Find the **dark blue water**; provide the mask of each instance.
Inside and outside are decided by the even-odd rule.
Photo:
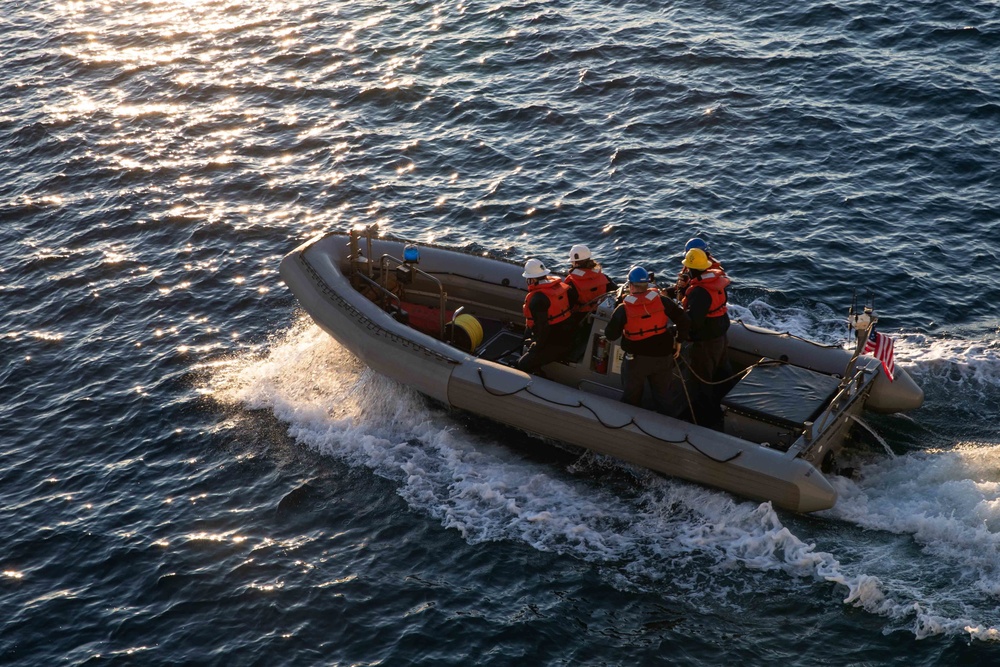
[[[997,664],[1000,659],[1000,347],[1000,13],[991,2],[631,2],[616,6],[593,1],[317,3],[248,0],[0,2],[0,509],[0,664],[276,665]],[[836,343],[854,289],[875,289],[882,330],[896,337],[897,359],[926,390],[926,406],[911,414],[867,419],[891,452],[873,439],[857,456],[858,477],[836,480],[842,501],[830,512],[802,517],[558,447],[441,408],[366,369],[305,319],[276,273],[280,257],[312,234],[375,221],[391,233],[522,260],[531,255],[561,266],[571,245],[584,242],[619,280],[633,263],[672,272],[685,239],[702,234],[733,276],[735,311],[747,321]]]

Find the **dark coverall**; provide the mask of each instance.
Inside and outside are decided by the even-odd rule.
[[[534,328],[526,331],[526,336],[532,341],[528,349],[519,359],[516,364],[517,369],[527,373],[536,374],[544,365],[568,358],[573,344],[576,322],[575,318],[571,317],[553,325],[549,325],[548,318],[550,300],[543,292],[537,291],[528,299],[528,307],[534,321]],[[571,285],[568,295],[570,308],[577,303],[577,292]]]
[[[695,422],[701,425],[717,429],[722,427],[721,399],[727,389],[725,385],[704,384],[698,378],[710,382],[716,382],[731,375],[731,369],[727,357],[727,332],[731,322],[728,314],[711,317],[707,316],[712,300],[708,291],[701,287],[688,288],[686,296],[686,310],[691,322],[690,337],[691,343],[687,351],[690,370],[694,376],[688,386],[692,394]]]
[[[669,330],[637,341],[624,338],[621,345],[627,355],[622,373],[623,391],[622,401],[632,405],[641,405],[643,392],[648,382],[656,409],[663,414],[674,417],[679,417],[687,406],[674,356],[675,332]],[[664,297],[659,297],[669,319],[676,329],[676,340],[683,341],[688,338],[689,320],[684,311],[673,301]],[[605,331],[605,338],[615,340],[622,336],[627,319],[627,312],[624,304],[620,304],[613,313]]]

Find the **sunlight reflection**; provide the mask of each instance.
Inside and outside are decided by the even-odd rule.
[[[64,340],[64,334],[44,331],[31,331],[28,335],[38,340],[49,342],[58,342]]]
[[[234,531],[230,531],[222,533],[214,533],[204,531],[200,532],[190,533],[183,536],[188,542],[206,542],[227,543],[240,544],[248,539],[246,536],[240,535]]]
[[[69,101],[63,104],[59,104],[43,107],[43,110],[50,114],[61,122],[66,122],[75,117],[88,115],[97,111],[99,106],[95,100],[85,96],[77,95],[75,99]]]
[[[358,579],[357,575],[352,574],[341,578],[334,579],[318,584],[317,588],[324,588],[346,584],[356,581]]]
[[[278,582],[271,584],[262,584],[256,583],[250,584],[249,588],[257,590],[264,592],[273,592],[284,588],[284,582]]]
[[[125,250],[124,246],[118,245],[103,251],[103,256],[102,263],[108,265],[113,265],[122,263],[128,260],[130,256]]]

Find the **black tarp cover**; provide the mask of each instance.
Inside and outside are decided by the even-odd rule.
[[[789,364],[755,366],[722,400],[723,406],[746,415],[799,429],[806,421],[814,421],[835,393],[839,385],[839,379]]]

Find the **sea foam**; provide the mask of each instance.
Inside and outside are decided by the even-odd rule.
[[[808,522],[791,530],[769,504],[744,501],[721,492],[669,479],[587,452],[567,467],[538,464],[519,454],[501,440],[469,431],[455,416],[406,387],[370,371],[321,330],[304,320],[262,348],[218,367],[212,382],[215,396],[254,409],[269,409],[288,426],[288,434],[304,445],[397,482],[399,494],[415,511],[425,513],[471,542],[518,540],[540,550],[567,554],[598,565],[612,584],[631,589],[654,589],[667,578],[692,604],[744,604],[732,596],[734,571],[769,573],[789,578],[806,593],[817,581],[843,588],[843,602],[889,619],[889,627],[907,627],[917,638],[938,634],[966,634],[983,639],[997,639],[995,599],[1000,593],[997,528],[1000,524],[1000,452],[991,443],[967,444],[945,451],[920,451],[865,464],[856,479],[833,478],[841,497],[837,507],[821,515],[834,521],[811,534]],[[611,468],[624,483],[601,484],[602,473]],[[791,328],[808,320],[801,314],[786,321]],[[705,571],[716,573],[706,585]]]

